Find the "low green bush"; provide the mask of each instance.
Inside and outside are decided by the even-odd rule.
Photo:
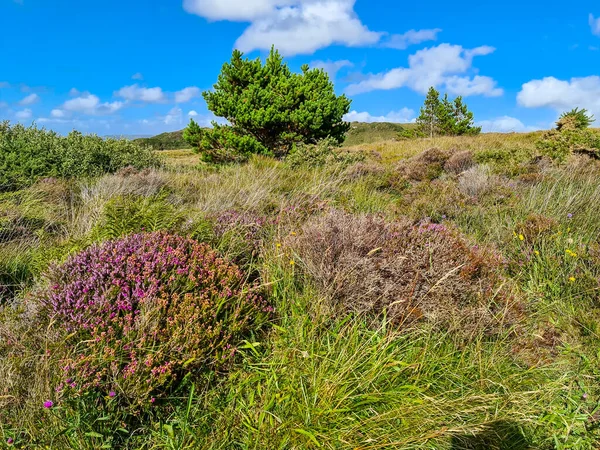
[[[561,162],[565,161],[569,155],[576,153],[581,153],[586,154],[596,159],[600,159],[600,134],[592,130],[586,129],[571,129],[567,128],[560,131],[556,130],[552,130],[544,133],[538,141],[536,145],[539,150],[543,155],[547,156],[556,161]]]
[[[7,121],[0,123],[0,192],[16,190],[30,185],[39,179],[46,177],[88,177],[111,173],[128,166],[139,168],[160,166],[159,160],[150,148],[142,147],[130,141],[122,139],[104,139],[96,135],[84,135],[75,131],[66,136],[62,136],[54,132],[33,126],[28,127],[18,124],[12,126]]]

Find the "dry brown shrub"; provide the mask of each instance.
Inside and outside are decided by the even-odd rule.
[[[445,162],[444,167],[445,171],[451,174],[458,175],[464,172],[472,167],[476,165],[473,154],[469,149],[465,151],[454,152],[450,158]]]
[[[457,232],[442,225],[426,222],[415,225],[406,219],[388,224],[383,218],[370,215],[356,216],[334,210],[308,221],[298,236],[290,238],[290,243],[300,257],[307,272],[325,293],[331,314],[359,313],[374,318],[386,314],[388,320],[400,328],[422,320],[468,334],[484,329],[489,332],[498,330],[503,321],[513,318],[508,292],[500,276],[502,260],[498,254],[469,245]]]
[[[542,237],[546,236],[556,230],[559,224],[555,219],[538,214],[531,213],[524,221],[520,223],[516,227],[520,234],[522,234],[527,242],[535,242]]]
[[[450,154],[437,148],[431,148],[411,158],[401,161],[396,168],[400,176],[412,181],[419,181],[432,180],[440,176],[443,172],[444,165],[449,158]]]

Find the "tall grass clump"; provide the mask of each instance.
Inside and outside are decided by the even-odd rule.
[[[43,177],[88,177],[111,173],[128,166],[132,166],[136,168],[155,167],[159,165],[159,160],[152,150],[127,140],[105,139],[95,135],[84,135],[75,131],[66,136],[62,136],[54,132],[33,126],[28,127],[18,124],[12,126],[7,122],[1,122],[0,127],[0,191],[12,191],[28,186]]]

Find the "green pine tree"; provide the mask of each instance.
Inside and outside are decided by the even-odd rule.
[[[202,140],[203,132],[202,128],[192,119],[190,119],[190,123],[186,129],[184,129],[183,135],[183,139],[190,144],[193,148],[197,148]]]
[[[437,115],[438,131],[440,135],[453,135],[455,129],[456,123],[456,119],[454,115],[454,107],[452,102],[448,98],[447,92],[446,93],[437,110]]]
[[[454,100],[453,109],[453,114],[454,122],[452,132],[453,135],[478,135],[481,131],[481,127],[476,127],[474,124],[474,117],[473,112],[469,111],[467,105],[463,101],[461,95]]]
[[[432,138],[438,136],[475,135],[481,133],[481,127],[474,126],[474,116],[460,96],[451,101],[446,93],[441,101],[439,98],[439,92],[432,86],[428,92],[423,106],[417,119],[418,126],[417,130],[419,134]]]
[[[202,130],[197,149],[206,160],[217,161],[224,159],[243,159],[253,153],[281,156],[286,155],[296,143],[311,144],[328,137],[341,144],[350,125],[341,119],[350,109],[350,100],[344,95],[336,96],[333,84],[326,73],[320,69],[310,69],[306,64],[300,73],[293,73],[273,47],[264,65],[259,58],[254,60],[244,59],[242,52],[235,50],[230,62],[224,64],[213,90],[202,93],[209,108],[216,116],[227,119],[228,125],[213,124],[214,129]],[[189,131],[190,135],[195,135],[195,131]]]
[[[439,133],[439,128],[438,117],[441,103],[439,97],[439,92],[434,87],[430,87],[425,100],[423,107],[421,107],[420,114],[416,120],[419,132],[432,138]]]

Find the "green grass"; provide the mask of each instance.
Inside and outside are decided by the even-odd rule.
[[[210,217],[230,209],[281,218],[265,232],[261,254],[242,258],[245,269],[259,277],[277,313],[270,330],[240,343],[238,357],[229,372],[173,393],[161,408],[148,407],[136,423],[109,406],[100,410],[84,399],[61,398],[49,411],[41,407],[61,378],[49,368],[54,362],[52,349],[63,344],[44,330],[31,330],[6,306],[0,315],[0,335],[10,329],[20,338],[19,354],[7,357],[9,349],[0,342],[0,447],[10,437],[17,448],[263,449],[594,449],[600,447],[600,239],[600,168],[592,161],[575,159],[562,167],[535,168],[537,182],[521,182],[520,177],[534,152],[535,135],[491,135],[406,141],[356,142],[362,149],[379,151],[362,164],[367,173],[349,168],[289,168],[282,162],[256,156],[247,164],[216,169],[199,166],[197,156],[186,150],[165,151],[166,168],[134,176],[111,175],[92,181],[73,181],[66,196],[55,195],[60,187],[40,189],[39,185],[0,198],[0,210],[39,220],[21,222],[0,242],[0,274],[19,285],[9,294],[17,306],[40,281],[47,265],[97,241],[145,229],[168,229],[209,241],[215,247],[237,259],[239,248],[212,235]],[[502,273],[521,307],[518,323],[493,337],[482,332],[469,339],[423,324],[402,332],[383,321],[374,327],[372,320],[331,312],[323,295],[304,271],[301,259],[288,243],[290,234],[300,233],[305,220],[329,208],[339,208],[355,214],[381,214],[392,220],[405,216],[417,221],[429,216],[461,231],[474,244],[492,246],[507,260]],[[462,192],[458,177],[443,173],[440,179],[404,184],[395,164],[431,147],[473,151],[476,160],[493,168],[485,194],[472,198]],[[532,213],[547,218],[553,226],[538,235],[526,233],[525,224]]]

